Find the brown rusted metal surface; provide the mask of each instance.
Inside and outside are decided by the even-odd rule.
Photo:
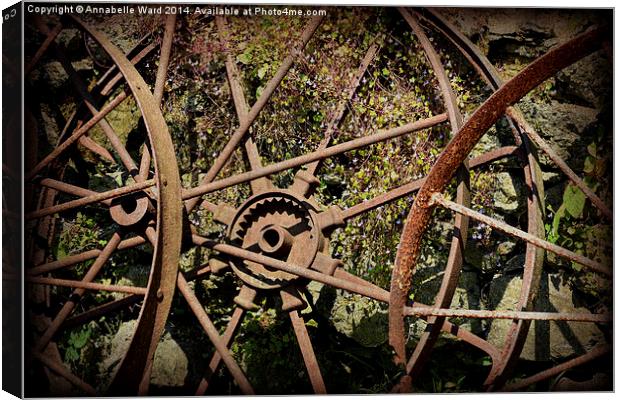
[[[327,392],[321,373],[307,330],[305,323],[298,310],[290,310],[289,315],[303,358],[315,394],[326,394]]]
[[[77,208],[115,198],[144,190],[153,186],[157,183],[155,179],[151,179],[142,182],[128,185],[123,187],[92,195],[41,209],[34,211],[25,215],[25,220],[30,220],[43,217]]]
[[[546,370],[527,378],[518,381],[505,386],[504,391],[518,391],[524,389],[533,384],[553,377],[566,370],[592,361],[612,351],[612,347],[609,345],[600,345],[585,354]]]
[[[478,108],[440,155],[419,192],[411,210],[403,231],[391,283],[389,319],[390,331],[390,344],[395,348],[397,362],[406,363],[403,310],[411,283],[411,279],[419,253],[421,241],[433,209],[431,196],[435,193],[442,192],[445,187],[467,155],[485,132],[505,111],[507,107],[513,104],[533,88],[560,70],[592,52],[596,48],[604,33],[603,28],[595,28],[551,50],[528,66],[512,79],[506,83]]]
[[[106,38],[83,21],[75,19],[77,23],[89,33],[110,56],[125,79],[142,113],[153,150],[153,158],[156,172],[159,197],[157,204],[157,244],[154,251],[153,260],[145,297],[138,319],[137,326],[128,349],[109,389],[111,393],[124,394],[145,393],[148,389],[151,367],[156,347],[164,327],[172,301],[174,291],[181,245],[181,230],[182,204],[180,200],[181,185],[172,141],[158,104],[150,92],[146,83],[126,56]]]
[[[275,90],[279,85],[293,64],[298,55],[308,43],[322,21],[323,17],[318,16],[312,18],[304,30],[300,38],[297,46],[293,46],[291,53],[283,61],[273,77],[272,77],[264,88],[260,96],[250,110],[244,120],[240,121],[240,125],[233,134],[208,171],[202,183],[205,187],[214,180],[234,151],[245,136],[249,128],[264,107]],[[201,193],[190,197],[184,196],[184,199],[191,199],[186,203],[186,208],[191,211],[200,201],[199,198],[192,199],[205,193]],[[264,175],[252,177],[252,180],[268,175]]]
[[[180,292],[185,299],[219,354],[220,356],[244,394],[254,394],[254,390],[241,369],[230,353],[223,338],[221,338],[217,330],[206,313],[201,303],[195,296],[192,290],[187,283],[182,273],[178,273],[178,287]]]
[[[517,123],[528,136],[540,149],[544,151],[547,155],[556,165],[590,200],[601,212],[609,221],[613,218],[613,213],[607,206],[585,183],[566,163],[561,157],[557,155],[549,145],[532,129],[529,126],[518,109],[512,107],[507,109],[507,114]]]
[[[458,109],[457,99],[447,74],[436,51],[418,21],[417,13],[411,13],[402,7],[398,9],[414,32],[423,49],[438,82],[439,86],[450,121],[452,137],[462,127],[463,119]],[[434,306],[438,308],[444,308],[449,306],[456,289],[463,261],[463,252],[466,246],[468,223],[468,217],[456,215],[454,225],[454,232],[451,242],[447,263],[439,290],[436,296]],[[407,384],[411,384],[430,357],[433,347],[441,332],[441,328],[445,318],[433,316],[427,320],[427,327],[420,337],[406,366],[406,372],[411,377],[407,380]],[[457,203],[469,206],[470,202],[469,175],[467,159],[457,172]]]
[[[25,282],[31,284],[35,284],[83,289],[88,290],[96,290],[114,292],[130,294],[143,295],[146,293],[146,288],[128,286],[104,284],[71,280],[53,278],[39,277],[31,277],[25,277]]]
[[[352,140],[329,147],[323,150],[310,153],[251,171],[197,186],[183,191],[183,199],[190,199],[198,197],[204,194],[249,181],[261,177],[273,174],[321,159],[328,158],[341,153],[391,139],[409,133],[431,127],[444,122],[448,119],[446,114],[439,114],[439,115],[391,129],[379,131],[375,134]]]
[[[468,216],[484,223],[511,236],[520,238],[548,251],[552,252],[563,258],[576,262],[594,271],[609,276],[613,275],[610,268],[598,262],[549,242],[497,220],[446,199],[440,193],[435,193],[431,198],[431,204],[439,204],[454,211]]]
[[[444,309],[429,307],[405,307],[405,315],[423,316],[432,316],[455,317],[485,319],[504,319],[527,320],[542,320],[565,321],[575,321],[599,323],[608,323],[612,321],[612,314],[570,313],[560,313],[527,311],[480,310],[450,309]]]
[[[523,167],[528,193],[527,200],[528,224],[527,228],[529,233],[536,236],[543,237],[544,233],[542,218],[544,207],[544,198],[542,177],[536,157],[533,153],[526,136],[515,121],[508,119],[509,124],[512,129],[516,145],[523,147],[521,156],[525,158]],[[449,39],[464,56],[493,91],[498,90],[504,82],[493,65],[477,47],[434,9],[427,9],[423,11],[423,16]],[[514,320],[507,334],[501,358],[498,363],[494,360],[492,368],[485,383],[492,390],[491,383],[500,387],[506,379],[524,344],[529,328],[529,320]],[[542,250],[529,243],[526,246],[526,256],[524,265],[523,282],[517,309],[530,309],[536,294],[537,282],[542,266],[543,255]]]

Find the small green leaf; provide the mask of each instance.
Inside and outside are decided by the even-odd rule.
[[[250,53],[246,51],[246,52],[243,53],[237,56],[237,61],[238,61],[246,65],[250,63],[251,61],[251,57]]]
[[[269,66],[266,64],[265,63],[257,72],[257,74],[259,79],[263,79],[266,74],[267,70],[268,72]]]
[[[594,171],[595,165],[595,161],[593,157],[589,156],[587,156],[584,162],[584,169],[583,169],[585,173],[590,173]]]
[[[594,142],[587,146],[587,150],[589,154],[593,157],[596,157],[597,151],[597,147],[595,143]]]
[[[570,183],[566,188],[564,192],[563,199],[563,203],[566,209],[571,216],[575,218],[579,218],[582,212],[585,205],[585,195],[580,189]]]

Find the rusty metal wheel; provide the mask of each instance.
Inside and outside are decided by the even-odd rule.
[[[154,95],[134,65],[158,48],[157,38],[147,35],[126,55],[87,22],[74,18],[55,23],[51,29],[43,19],[35,19],[33,23],[44,39],[25,68],[26,75],[35,70],[41,59],[52,60],[63,68],[78,95],[74,112],[67,118],[56,145],[45,155],[44,142],[38,140],[37,122],[32,113],[27,114],[27,139],[30,146],[27,157],[26,178],[27,191],[37,203],[27,198],[26,237],[28,260],[25,275],[27,286],[27,312],[31,327],[29,362],[40,361],[48,377],[57,374],[75,386],[81,393],[94,394],[101,390],[100,382],[86,383],[79,376],[87,366],[76,366],[72,372],[62,361],[56,341],[67,329],[74,328],[132,301],[142,302],[132,339],[108,389],[109,393],[135,393],[147,382],[154,352],[164,327],[174,292],[181,241],[181,217],[180,182],[170,135],[159,108],[175,19],[170,17],[166,23]],[[106,53],[113,64],[93,85],[83,80],[57,37],[67,30],[81,32],[99,46],[98,50]],[[144,126],[142,140],[133,156],[126,141],[122,141],[106,118],[122,103],[141,115]],[[110,271],[111,259],[131,248],[139,248],[143,264],[142,287],[130,281],[124,283]],[[95,179],[78,180],[80,168],[87,168],[83,157],[75,147],[78,142],[95,161],[104,161],[115,178],[113,186],[103,191],[92,190],[102,184]],[[90,233],[94,243],[85,241],[81,249],[52,250],[63,234],[69,242],[73,235],[88,235],[88,230],[100,230],[102,234]],[[26,101],[37,113],[45,100],[30,91],[44,88],[30,89]],[[108,224],[104,229],[92,225],[82,226],[85,217],[94,213]],[[76,393],[65,386],[49,390],[58,394]],[[138,152],[141,158],[138,164],[133,159]],[[92,130],[96,125],[100,129],[99,136]],[[94,282],[103,276],[104,282]]]
[[[596,27],[553,49],[532,63],[509,81],[503,82],[494,67],[477,48],[436,10],[400,10],[416,32],[423,34],[417,22],[421,19],[444,35],[466,58],[494,92],[463,125],[452,124],[455,136],[434,164],[418,193],[404,229],[392,277],[390,297],[390,341],[396,352],[396,361],[405,365],[407,373],[395,390],[410,391],[412,383],[426,364],[442,329],[448,318],[489,319],[506,319],[511,321],[502,345],[498,347],[486,340],[457,328],[452,333],[488,355],[492,364],[484,385],[489,390],[522,390],[535,383],[555,376],[568,369],[588,362],[609,353],[611,347],[603,342],[587,353],[529,377],[508,383],[526,340],[531,321],[577,321],[606,324],[611,322],[611,314],[567,313],[538,312],[534,310],[534,301],[539,286],[545,250],[577,263],[604,277],[611,278],[611,270],[608,266],[544,240],[543,216],[544,190],[534,147],[541,149],[576,187],[581,189],[605,220],[611,220],[612,212],[598,196],[585,184],[532,128],[525,120],[515,104],[532,89],[564,68],[578,61],[596,50],[609,39],[607,27]],[[449,261],[433,308],[408,303],[409,293],[419,260],[422,240],[437,205],[456,213],[456,222],[473,219],[507,235],[526,241],[526,255],[519,300],[512,310],[478,310],[450,308],[460,271],[463,250],[467,239],[466,229],[455,232]],[[471,209],[465,202],[466,197],[457,191],[456,202],[448,199],[447,187],[455,175],[472,163],[468,155],[488,129],[506,113],[515,136],[515,147],[499,149],[489,154],[489,161],[517,155],[521,158],[527,190],[527,233],[497,219]],[[426,328],[409,357],[406,348],[406,316],[423,316],[428,318]],[[432,51],[427,52],[432,63],[440,63]],[[444,97],[450,91],[444,88]]]

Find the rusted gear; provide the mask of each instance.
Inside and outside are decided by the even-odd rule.
[[[312,265],[317,253],[323,249],[324,239],[316,223],[317,209],[306,200],[287,190],[282,190],[259,194],[249,199],[238,209],[237,213],[230,226],[228,235],[231,243],[246,249],[270,256],[303,268],[308,268]],[[299,277],[283,271],[279,271],[251,261],[234,259],[229,262],[232,268],[242,281],[257,289],[274,289],[286,286]]]

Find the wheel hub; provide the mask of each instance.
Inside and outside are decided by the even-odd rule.
[[[287,262],[299,267],[306,268],[310,267],[320,249],[323,238],[316,222],[317,210],[308,200],[289,190],[276,190],[254,196],[249,199],[237,210],[229,229],[228,236],[232,243],[242,248]],[[286,286],[301,278],[283,271],[279,271],[264,265],[246,260],[233,259],[230,264],[235,273],[247,284],[257,289],[274,289]]]

